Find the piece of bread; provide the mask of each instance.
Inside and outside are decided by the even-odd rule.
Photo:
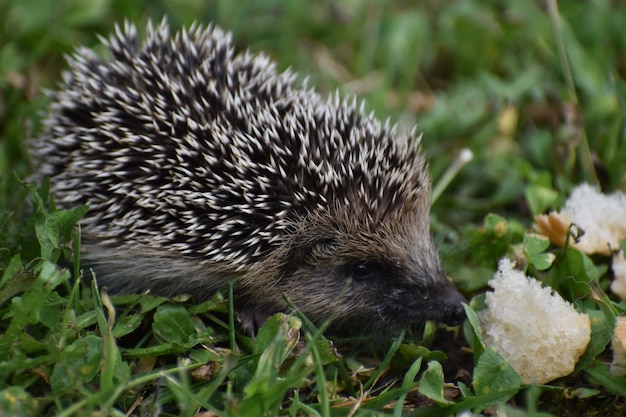
[[[565,301],[549,287],[545,287],[536,279],[528,277],[521,271],[514,269],[515,264],[510,259],[501,259],[497,273],[489,283],[495,291],[486,293],[487,308],[479,313],[485,342],[499,352],[518,373],[525,384],[542,384],[572,373],[579,358],[585,350],[590,340],[591,329],[588,315],[578,313],[571,304]]]
[[[578,243],[570,239],[571,246],[587,254],[601,254],[607,256],[621,247],[621,242],[626,236],[626,197],[623,193],[603,194],[596,188],[588,184],[581,184],[575,188],[562,209],[558,212],[552,212],[547,215],[539,215],[535,217],[538,231],[549,238],[553,244],[565,246],[567,235],[567,230],[570,224],[574,223],[583,232]]]

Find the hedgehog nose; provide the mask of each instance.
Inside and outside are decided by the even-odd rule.
[[[455,326],[461,324],[464,320],[466,316],[463,308],[461,303],[468,303],[464,296],[459,293],[456,289],[452,288],[452,289],[448,295],[444,300],[444,317],[442,321],[444,323],[451,326]]]

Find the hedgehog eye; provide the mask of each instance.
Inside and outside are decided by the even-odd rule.
[[[356,280],[364,280],[370,278],[372,274],[373,270],[372,266],[366,261],[357,261],[352,264],[351,270],[352,268],[352,277]]]

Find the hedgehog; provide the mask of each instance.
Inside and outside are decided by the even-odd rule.
[[[431,320],[456,325],[463,319],[463,298],[444,272],[429,229],[430,193],[431,181],[416,129],[406,133],[390,122],[381,123],[354,98],[341,98],[338,92],[323,97],[291,70],[280,71],[266,54],[235,50],[231,34],[214,25],[196,24],[173,32],[166,21],[148,24],[143,38],[133,24],[117,25],[110,38],[100,38],[107,52],[104,57],[82,46],[70,57],[58,91],[49,92],[51,103],[40,134],[31,145],[33,160],[39,163],[35,179],[49,178],[58,206],[68,209],[85,203],[90,209],[82,220],[82,263],[93,267],[99,283],[113,293],[149,293],[166,296],[189,294],[197,301],[207,300],[234,280],[234,304],[242,326],[254,332],[271,314],[288,310],[286,297],[315,324],[331,322],[333,328],[408,327]]]

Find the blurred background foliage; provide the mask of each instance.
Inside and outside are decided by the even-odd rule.
[[[98,47],[97,35],[110,33],[115,22],[126,20],[139,23],[168,16],[173,27],[199,22],[214,22],[233,32],[238,47],[268,52],[284,68],[290,67],[310,77],[320,91],[330,91],[336,87],[366,98],[368,106],[382,116],[390,115],[408,125],[418,124],[436,173],[454,157],[453,150],[467,146],[477,154],[475,166],[456,182],[462,196],[490,198],[501,193],[502,204],[520,194],[520,182],[505,188],[499,170],[515,168],[510,163],[486,164],[484,158],[505,147],[509,157],[520,156],[522,161],[538,168],[566,174],[563,187],[586,176],[568,158],[573,139],[563,129],[582,122],[597,157],[601,159],[610,175],[603,179],[610,188],[620,187],[624,179],[610,170],[622,154],[622,128],[617,123],[623,110],[618,93],[623,90],[625,37],[623,31],[625,16],[615,11],[622,3],[614,1],[565,1],[560,3],[560,23],[571,72],[563,64],[558,46],[559,40],[543,2],[516,0],[504,3],[497,1],[312,1],[206,1],[194,0],[129,2],[111,0],[3,1],[0,48],[0,73],[3,164],[22,176],[27,173],[22,140],[36,133],[37,111],[45,107],[45,99],[39,92],[42,87],[53,88],[64,66],[64,55],[80,44]],[[499,114],[513,109],[511,126],[498,126]],[[576,107],[577,100],[585,108],[584,119]],[[567,82],[571,75],[574,80],[575,92]],[[505,142],[501,135],[510,135],[511,143]]]

